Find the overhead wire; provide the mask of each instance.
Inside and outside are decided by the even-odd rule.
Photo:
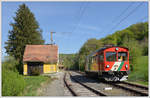
[[[140,9],[140,6],[145,2],[141,2],[138,6],[135,7],[132,11],[128,13],[128,15],[123,18],[110,30],[108,31],[110,32],[114,29],[119,25],[120,25],[121,21],[122,22],[135,12],[139,7]]]
[[[78,14],[78,12],[80,16],[80,12],[81,13],[84,3],[81,3],[80,7],[79,8],[79,12],[78,10],[76,14]],[[76,16],[74,17],[78,19],[74,19],[77,20],[78,23],[79,18],[79,16],[78,17]],[[71,31],[73,34],[73,32],[75,28],[75,25]],[[76,23],[76,24],[77,24],[77,23]]]
[[[87,1],[84,5],[82,4],[84,6],[81,6],[79,12],[79,16],[78,21],[75,27],[72,31],[73,32],[77,29],[80,24],[82,18],[84,14],[88,4],[88,3]],[[109,32],[116,28],[118,25],[126,19],[138,9],[144,2],[142,2],[138,5],[130,12],[116,24]],[[129,5],[128,6],[125,10],[122,10],[124,11],[113,20],[112,21],[111,23],[115,21],[117,19],[118,21],[118,17],[119,18],[130,9],[128,8],[131,8],[131,5],[132,7],[134,2],[133,2]],[[146,17],[146,16],[145,15],[145,17]]]
[[[141,17],[140,22],[148,18],[148,16],[146,16],[142,18]]]
[[[112,23],[119,19],[123,14],[127,12],[130,7],[132,7],[135,2],[131,2],[127,7],[127,8],[122,11],[123,12],[119,14],[121,15],[118,15],[115,19],[114,17],[114,21],[113,19],[112,22],[110,23]]]
[[[80,8],[80,10],[81,10],[79,14],[79,18],[75,27],[72,32],[74,32],[78,27],[84,14],[88,4],[88,2],[85,2],[83,7]]]
[[[128,11],[128,9],[132,7],[134,2],[132,2],[127,6],[128,7],[124,9],[118,16],[113,19],[110,23],[112,23],[118,20],[122,15]],[[103,30],[100,32],[104,32],[104,28]],[[107,26],[106,25],[106,27],[107,27]]]

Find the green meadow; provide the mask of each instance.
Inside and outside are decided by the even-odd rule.
[[[136,61],[136,65],[134,66],[133,64],[133,71],[130,73],[128,81],[132,82],[136,82],[144,85],[148,85],[148,56],[140,56],[142,57],[138,57]]]

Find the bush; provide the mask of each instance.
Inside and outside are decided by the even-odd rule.
[[[7,69],[3,69],[2,72],[2,96],[17,96],[23,91],[25,86],[25,82],[23,76],[19,75],[19,73],[18,72],[14,72]]]
[[[17,70],[17,65],[20,63],[12,57],[11,56],[7,56],[2,63],[2,96],[16,96],[20,95],[23,90],[25,86],[25,82],[23,77],[21,74],[20,76]]]
[[[2,69],[5,69],[13,71],[17,71],[17,65],[20,63],[12,57],[11,56],[7,56],[6,55],[5,60],[6,61],[2,62]]]
[[[40,69],[37,67],[33,67],[32,71],[31,69],[31,74],[34,75],[40,75]]]
[[[133,64],[133,66],[135,70],[132,71],[129,75],[129,81],[135,81],[133,82],[137,81],[141,81],[145,84],[148,83],[148,56],[141,56],[136,59],[136,64],[138,64],[134,66]]]

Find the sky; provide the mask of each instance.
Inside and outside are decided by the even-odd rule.
[[[110,34],[114,33],[115,31],[122,30],[126,28],[135,23],[148,21],[148,2],[94,2],[2,2],[2,58],[6,55],[4,45],[5,47],[5,43],[8,39],[8,31],[13,29],[12,28],[9,24],[14,22],[13,17],[15,17],[15,13],[21,4],[25,3],[29,8],[34,15],[39,24],[39,25],[43,32],[42,33],[43,39],[45,40],[45,44],[49,44],[50,42],[50,32],[57,32],[53,34],[53,38],[54,42],[58,45],[59,49],[59,53],[71,54],[72,53],[77,53],[82,46],[87,40],[91,38],[95,38],[98,39],[103,38]]]

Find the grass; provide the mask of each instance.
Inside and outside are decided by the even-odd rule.
[[[148,56],[140,56],[142,57],[138,57],[136,61],[136,65],[133,66],[134,70],[129,74],[129,78],[128,81],[133,82],[140,83],[138,84],[148,85]]]
[[[25,96],[37,96],[37,89],[41,87],[41,83],[43,83],[47,81],[50,81],[52,79],[50,77],[42,76],[24,76],[24,79],[26,83],[26,87],[22,95]]]

